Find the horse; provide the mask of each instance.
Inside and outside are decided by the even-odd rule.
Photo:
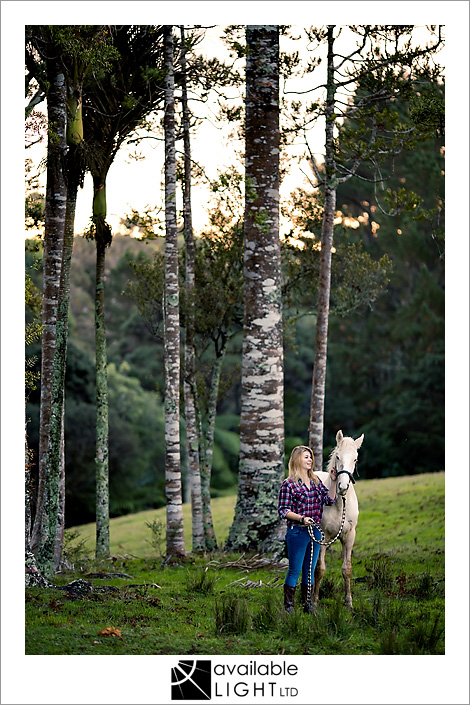
[[[351,581],[351,556],[354,543],[359,511],[357,498],[353,485],[355,481],[353,475],[357,463],[358,451],[363,442],[364,434],[355,440],[350,437],[344,437],[341,429],[336,436],[336,446],[331,453],[327,466],[327,472],[320,471],[316,473],[328,490],[331,483],[330,470],[335,467],[337,474],[337,500],[335,505],[324,506],[321,527],[326,543],[335,538],[340,530],[343,510],[343,497],[346,501],[346,509],[344,525],[339,536],[342,546],[342,573],[344,584],[344,603],[348,608],[352,608]],[[314,587],[313,600],[315,607],[318,603],[320,584],[325,571],[325,559],[326,545],[321,545],[320,551],[314,574]]]

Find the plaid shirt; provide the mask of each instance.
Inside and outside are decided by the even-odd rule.
[[[280,487],[279,497],[278,512],[281,518],[285,518],[286,514],[290,511],[294,512],[303,516],[308,516],[314,519],[315,523],[320,525],[322,517],[323,505],[332,505],[336,503],[336,496],[333,500],[328,494],[328,490],[321,480],[317,486],[312,481],[310,490],[300,479],[296,482],[290,478],[286,478]],[[291,526],[298,523],[288,520],[286,525]]]

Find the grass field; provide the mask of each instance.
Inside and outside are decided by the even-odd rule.
[[[314,615],[304,615],[299,607],[292,616],[282,610],[282,589],[286,566],[265,567],[256,556],[227,555],[220,551],[211,556],[188,556],[186,564],[164,567],[155,546],[163,537],[149,530],[148,524],[165,522],[165,509],[111,519],[111,558],[101,565],[80,557],[84,546],[91,554],[94,547],[94,525],[80,526],[68,552],[75,569],[53,578],[59,588],[78,578],[87,581],[82,591],[26,589],[26,654],[316,654],[444,654],[444,473],[356,482],[360,513],[353,559],[353,611],[343,608],[339,542],[327,551],[327,569],[322,585],[320,606]],[[213,512],[218,542],[222,545],[233,517],[235,496],[213,499]],[[190,509],[184,506],[185,530],[190,539]]]

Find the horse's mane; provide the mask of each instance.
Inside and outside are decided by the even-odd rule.
[[[326,468],[326,472],[330,473],[330,471],[333,467],[335,459],[336,449],[337,451],[338,446],[335,446],[332,450],[329,457]]]

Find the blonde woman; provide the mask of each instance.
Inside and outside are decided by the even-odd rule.
[[[331,486],[329,491],[313,471],[314,463],[313,451],[308,446],[297,446],[292,451],[289,462],[289,474],[280,487],[278,514],[287,521],[286,537],[289,565],[284,585],[284,607],[287,612],[293,612],[296,585],[301,572],[301,595],[304,613],[312,612],[311,600],[314,571],[321,545],[311,541],[307,527],[313,524],[320,526],[324,505],[333,505],[336,501],[336,470],[331,470]],[[321,539],[321,532],[314,526],[313,530],[317,540]]]

